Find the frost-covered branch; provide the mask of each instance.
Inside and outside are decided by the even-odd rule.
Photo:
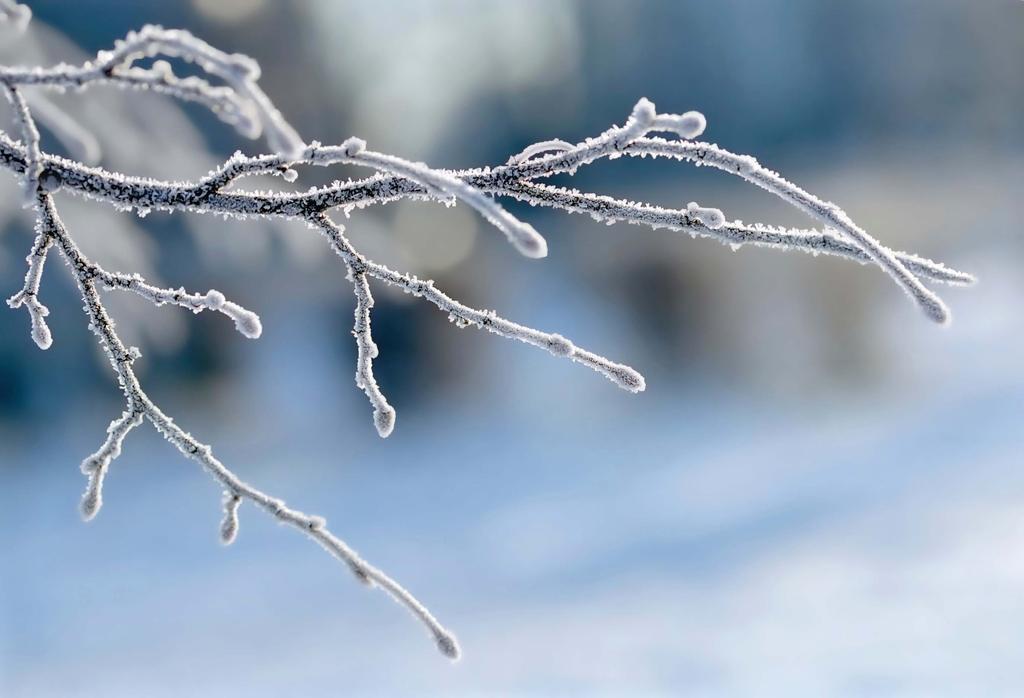
[[[49,236],[41,232],[36,235],[34,243],[26,259],[28,267],[22,289],[16,293],[7,300],[8,306],[14,309],[25,307],[30,317],[32,338],[39,348],[44,350],[49,348],[52,344],[52,334],[45,320],[49,313],[49,309],[38,300],[39,289],[43,270],[50,246],[52,242]]]
[[[52,240],[45,229],[40,228],[37,232],[36,239],[26,259],[28,266],[22,289],[8,299],[7,303],[12,308],[25,307],[30,317],[32,328],[31,336],[40,349],[48,349],[52,343],[52,334],[45,320],[50,311],[38,299],[41,278]],[[40,188],[41,161],[40,134],[31,115],[28,105],[18,89],[10,85],[4,85],[6,95],[13,109],[14,119],[21,131],[25,147],[24,188],[26,205],[31,206],[35,203],[36,193]],[[15,8],[10,9],[12,16]]]
[[[25,194],[24,199],[26,208],[35,204],[35,193],[39,186],[39,181],[42,170],[42,156],[40,148],[40,134],[30,111],[28,104],[18,89],[13,84],[4,83],[6,97],[11,105],[15,123],[21,132],[22,140],[25,145],[25,155],[23,175],[23,182]]]
[[[512,165],[518,164],[529,160],[534,157],[543,153],[552,151],[561,152],[571,150],[574,146],[566,141],[559,139],[550,139],[552,140],[543,141],[527,146],[524,150],[510,157],[507,164]]]
[[[357,349],[355,381],[370,401],[376,430],[384,438],[393,431],[397,416],[374,377],[372,362],[379,350],[371,335],[374,279],[434,304],[459,327],[474,326],[505,338],[517,340],[593,369],[624,390],[644,391],[645,380],[636,370],[578,346],[561,335],[532,328],[464,304],[424,280],[369,260],[355,249],[331,214],[403,199],[470,206],[496,227],[527,257],[545,257],[548,244],[532,226],[509,213],[498,201],[503,197],[590,216],[597,220],[688,232],[738,247],[748,245],[825,254],[877,265],[895,279],[935,321],[948,321],[948,309],[921,280],[967,286],[974,277],[912,254],[891,251],[857,225],[836,205],[822,201],[747,157],[693,139],[703,134],[707,123],[699,112],[658,113],[653,103],[641,98],[623,124],[577,144],[553,138],[530,145],[497,167],[445,170],[370,150],[356,137],[335,146],[303,141],[259,86],[260,67],[249,57],[222,52],[184,31],[146,26],[81,66],[0,67],[0,83],[10,104],[18,132],[14,138],[0,131],[0,166],[20,179],[37,223],[22,288],[7,301],[12,308],[25,307],[30,317],[32,339],[45,350],[53,340],[45,321],[48,311],[38,299],[44,264],[52,248],[65,260],[82,298],[90,330],[94,332],[124,393],[125,409],[109,426],[103,443],[80,467],[89,480],[80,508],[88,520],[101,510],[104,479],[132,430],[146,420],[182,453],[206,469],[224,493],[220,540],[229,545],[239,532],[239,510],[244,501],[304,533],[349,567],[359,580],[382,588],[424,624],[444,654],[455,659],[460,651],[454,638],[417,599],[328,530],[323,519],[303,513],[244,482],[213,455],[213,451],[175,423],[145,393],[134,370],[140,351],[121,342],[100,291],[129,291],[155,305],[173,305],[195,312],[216,311],[231,319],[240,333],[255,340],[263,331],[259,317],[214,289],[204,293],[154,286],[137,274],[109,271],[87,258],[59,217],[54,194],[61,190],[126,210],[159,210],[298,220],[318,231],[341,259],[355,296],[353,333]],[[113,172],[80,161],[95,159],[90,134],[39,94],[26,100],[23,90],[88,89],[99,84],[152,91],[205,105],[247,137],[264,136],[271,152],[257,157],[236,153],[213,172],[192,182],[161,181]],[[621,155],[663,157],[719,168],[775,194],[821,223],[821,230],[800,230],[728,221],[721,210],[693,203],[674,209],[580,191],[539,181]],[[377,171],[365,179],[297,192],[246,192],[233,186],[247,176],[276,175],[295,183],[300,165],[356,164]],[[53,156],[42,149],[35,117],[47,119],[79,161]],[[31,12],[10,0],[0,0],[0,22],[25,24]],[[204,75],[177,76],[163,57],[179,58],[196,66]],[[654,132],[675,138],[649,137]]]
[[[853,222],[846,212],[831,202],[823,201],[763,166],[754,157],[735,154],[712,144],[671,142],[660,139],[647,139],[630,144],[630,155],[665,155],[691,161],[698,165],[707,165],[732,173],[768,191],[815,218],[825,225],[839,231],[893,278],[900,287],[914,300],[930,319],[943,324],[950,322],[950,311],[939,297],[924,286],[893,252]]]
[[[768,191],[828,226],[837,230],[891,276],[915,301],[930,319],[946,324],[950,318],[949,311],[938,296],[923,286],[920,280],[902,263],[894,253],[854,223],[844,211],[834,204],[820,199],[761,165],[751,156],[734,154],[713,144],[684,140],[702,134],[706,124],[702,116],[693,112],[681,115],[658,115],[652,102],[641,98],[623,127],[610,129],[600,136],[586,141],[571,149],[530,161],[522,178],[545,177],[564,172],[573,173],[580,167],[606,157],[615,157],[624,152],[634,156],[671,157],[717,168],[735,175]],[[672,132],[684,139],[670,141],[659,138],[645,138],[650,132]],[[720,225],[707,225],[712,229]]]
[[[630,367],[617,363],[574,345],[571,341],[558,334],[544,332],[515,323],[499,316],[493,311],[474,309],[459,302],[437,289],[432,281],[394,271],[383,265],[368,260],[355,251],[343,233],[344,228],[321,213],[310,217],[310,222],[324,234],[333,249],[345,262],[354,275],[362,274],[372,276],[416,297],[424,298],[449,315],[449,320],[460,327],[475,326],[506,338],[517,340],[548,351],[555,356],[563,357],[582,364],[600,373],[620,387],[631,392],[642,392],[646,386],[643,377]]]
[[[158,408],[143,390],[132,365],[140,356],[138,349],[126,347],[118,336],[97,289],[96,266],[88,260],[74,242],[59,217],[50,194],[39,191],[39,225],[58,245],[73,274],[82,297],[90,328],[96,335],[122,387],[127,403],[126,411],[108,427],[108,437],[98,451],[85,460],[81,466],[89,481],[82,503],[82,512],[86,519],[94,518],[102,503],[102,484],[111,461],[119,455],[126,435],[145,418],[184,455],[195,460],[213,476],[226,492],[226,516],[221,528],[221,538],[226,543],[233,541],[238,531],[238,507],[241,500],[246,499],[275,518],[300,530],[348,566],[359,581],[380,587],[406,608],[428,628],[443,653],[454,659],[460,654],[457,641],[414,596],[383,572],[365,561],[351,548],[328,529],[324,520],[287,507],[283,501],[268,495],[246,483],[215,458],[210,447],[198,441]]]
[[[532,226],[517,219],[478,188],[465,182],[454,174],[430,168],[421,163],[415,163],[393,156],[366,150],[366,143],[359,138],[350,138],[340,146],[327,148],[314,143],[305,151],[303,161],[324,166],[339,163],[363,164],[414,182],[424,187],[432,196],[443,199],[451,198],[463,201],[479,212],[507,236],[510,242],[526,257],[540,258],[547,255],[547,243]]]
[[[222,52],[184,30],[169,30],[151,24],[137,32],[131,32],[122,40],[117,41],[112,50],[101,51],[95,59],[80,66],[62,64],[49,68],[3,68],[2,81],[9,85],[31,85],[62,89],[88,87],[94,84],[112,84],[116,86],[160,92],[183,100],[203,103],[248,138],[255,138],[264,133],[273,151],[296,157],[305,145],[297,133],[283,117],[258,85],[260,70],[258,64],[247,56]],[[166,60],[155,60],[149,68],[135,66],[136,61],[157,56],[175,57],[196,65],[208,74],[225,82],[226,86],[215,86],[199,76],[177,77]]]
[[[489,190],[533,204],[589,215],[596,221],[612,224],[622,222],[658,229],[663,228],[675,231],[684,231],[695,237],[700,236],[717,240],[736,249],[746,245],[842,257],[865,264],[873,262],[871,258],[861,249],[827,229],[820,231],[791,229],[755,223],[727,222],[712,228],[693,217],[690,209],[671,209],[523,180]],[[894,252],[895,256],[913,273],[930,281],[963,286],[975,283],[973,275],[951,269],[942,264],[905,252]]]

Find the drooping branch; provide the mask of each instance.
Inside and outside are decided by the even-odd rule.
[[[260,70],[258,64],[246,55],[225,53],[183,30],[168,30],[152,24],[136,32],[131,32],[110,50],[100,52],[95,59],[80,66],[61,64],[51,68],[3,68],[2,80],[9,85],[31,85],[55,88],[82,88],[96,84],[108,84],[163,93],[187,101],[195,101],[209,108],[247,137],[256,138],[263,132],[274,152],[297,156],[304,144],[296,132],[281,115],[258,85]],[[167,61],[157,60],[149,69],[133,66],[138,60],[160,56],[180,58],[195,64],[208,74],[224,81],[227,86],[216,86],[197,76],[178,78]]]
[[[211,447],[198,441],[158,408],[143,390],[133,367],[140,355],[137,349],[126,347],[119,337],[99,294],[95,266],[79,249],[60,220],[51,195],[40,191],[38,202],[39,225],[56,242],[71,270],[84,302],[90,328],[96,335],[124,392],[127,408],[122,416],[111,423],[106,440],[99,450],[83,462],[82,470],[90,479],[82,503],[83,514],[87,520],[96,515],[102,503],[102,484],[109,464],[120,452],[125,436],[145,418],[185,456],[198,462],[227,491],[226,518],[220,530],[223,542],[233,541],[238,531],[238,504],[244,498],[279,520],[301,531],[347,565],[359,581],[380,587],[406,608],[426,626],[445,655],[455,659],[460,655],[457,641],[416,598],[389,576],[364,560],[350,547],[328,529],[325,520],[290,508],[281,500],[266,494],[244,482],[214,456]]]
[[[624,390],[644,391],[645,380],[636,370],[579,347],[561,335],[534,329],[459,302],[427,281],[369,260],[354,248],[330,213],[405,199],[469,205],[496,227],[527,257],[545,257],[547,242],[532,226],[511,214],[496,199],[502,196],[600,219],[681,231],[737,246],[750,245],[831,255],[879,266],[906,290],[932,320],[948,321],[948,309],[920,280],[967,286],[974,277],[918,256],[890,250],[858,226],[836,205],[823,201],[747,157],[693,139],[703,134],[707,123],[700,113],[659,114],[653,103],[641,98],[623,124],[576,145],[556,138],[534,143],[495,168],[442,170],[370,150],[356,137],[334,146],[304,141],[258,85],[259,67],[251,58],[218,50],[185,31],[146,26],[79,67],[63,64],[48,68],[0,68],[0,79],[20,133],[17,141],[0,131],[0,166],[19,178],[38,221],[22,289],[7,300],[10,306],[28,309],[34,341],[44,350],[53,342],[38,295],[44,263],[53,248],[65,261],[80,292],[90,329],[96,334],[125,396],[125,410],[111,422],[102,445],[80,466],[89,479],[81,509],[87,520],[101,509],[103,481],[130,432],[145,420],[214,478],[224,493],[220,540],[230,544],[239,532],[239,509],[244,500],[307,535],[349,567],[359,580],[382,588],[424,624],[445,656],[458,657],[457,641],[416,598],[328,530],[323,519],[300,512],[243,481],[215,457],[211,449],[180,427],[146,395],[132,366],[141,353],[121,342],[99,292],[125,289],[158,306],[170,304],[196,312],[211,310],[228,316],[242,335],[256,339],[263,329],[259,317],[213,289],[204,294],[154,286],[137,274],[108,271],[85,256],[59,217],[53,194],[60,189],[124,209],[181,211],[300,220],[323,235],[344,266],[355,296],[353,333],[357,348],[356,383],[370,401],[377,433],[386,438],[395,427],[395,412],[378,385],[371,365],[379,350],[371,335],[372,278],[432,303],[460,327],[471,325],[593,368]],[[48,102],[25,100],[22,89],[87,89],[103,85],[152,91],[205,105],[248,139],[264,135],[272,153],[252,157],[236,153],[212,173],[193,182],[169,182],[127,175],[47,154],[42,150],[32,108],[46,112]],[[539,181],[622,155],[664,157],[720,168],[776,195],[823,224],[822,230],[797,230],[727,221],[721,210],[692,203],[676,210],[580,191]],[[294,183],[299,165],[330,166],[343,163],[372,167],[377,173],[362,180],[299,192],[263,193],[228,189],[245,177],[270,174]],[[0,21],[27,22],[28,10],[10,0],[0,0]],[[177,76],[163,57],[179,58],[196,66],[204,75]],[[88,144],[89,132],[69,128],[75,139]],[[673,139],[649,137],[653,133],[669,134]]]
[[[563,357],[582,364],[600,373],[620,387],[631,392],[642,392],[645,388],[644,377],[628,366],[616,363],[594,353],[578,347],[561,335],[541,331],[518,324],[498,316],[495,312],[475,309],[461,303],[437,289],[432,281],[401,273],[367,259],[355,251],[343,234],[343,228],[322,214],[311,216],[310,222],[324,234],[333,249],[355,273],[362,273],[378,279],[416,297],[421,297],[435,305],[459,326],[475,326],[506,338],[520,341],[545,350],[558,357]]]
[[[867,264],[874,262],[864,251],[828,229],[822,231],[791,229],[755,223],[727,222],[713,229],[694,218],[688,209],[671,209],[523,180],[487,190],[536,205],[589,215],[595,220],[611,224],[622,222],[658,229],[662,228],[687,232],[694,236],[708,237],[737,248],[746,245],[835,256]],[[895,252],[895,257],[915,274],[929,281],[958,286],[969,286],[976,282],[973,276],[919,256],[903,252]]]
[[[605,157],[617,157],[620,152],[636,156],[671,157],[717,168],[735,175],[768,191],[795,207],[838,231],[892,277],[915,301],[930,319],[943,324],[949,322],[950,314],[944,303],[911,272],[894,253],[854,223],[844,211],[834,204],[824,201],[762,166],[751,156],[734,154],[713,144],[685,140],[703,132],[705,124],[702,118],[657,114],[653,104],[642,98],[637,104],[624,127],[610,129],[597,138],[587,140],[574,148],[532,160],[521,167],[528,171],[519,175],[521,179],[552,176],[561,173],[573,173],[580,167]],[[651,132],[672,132],[682,136],[683,140],[668,141],[660,138],[645,138]]]
[[[455,175],[441,170],[432,169],[421,163],[413,163],[397,157],[366,150],[366,143],[360,139],[350,138],[340,146],[327,148],[314,143],[303,154],[303,162],[325,166],[337,163],[348,163],[366,165],[383,172],[407,179],[424,187],[428,193],[437,198],[463,201],[480,213],[506,236],[516,249],[528,257],[539,258],[547,256],[547,243],[532,226],[517,219],[478,188],[465,182]]]

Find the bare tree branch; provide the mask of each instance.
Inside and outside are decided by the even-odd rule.
[[[436,288],[433,283],[368,260],[355,249],[329,214],[402,199],[468,204],[502,232],[527,257],[545,257],[548,244],[532,226],[511,214],[493,197],[504,197],[591,216],[596,220],[683,231],[736,246],[749,245],[832,255],[879,266],[899,284],[933,321],[948,322],[947,306],[920,280],[967,285],[974,277],[918,256],[890,250],[858,226],[839,207],[819,199],[744,155],[737,155],[712,144],[693,141],[707,126],[700,113],[659,114],[651,102],[641,98],[623,125],[575,145],[559,139],[538,141],[495,168],[442,170],[367,149],[364,141],[353,137],[336,146],[304,141],[258,85],[260,69],[250,57],[220,51],[185,31],[146,26],[80,66],[0,68],[0,79],[20,132],[18,141],[0,132],[0,166],[19,178],[38,221],[22,288],[7,301],[12,308],[25,307],[30,315],[33,341],[45,350],[53,340],[45,321],[48,311],[38,300],[43,266],[52,247],[64,258],[79,290],[90,329],[96,334],[125,396],[125,410],[111,422],[102,445],[81,464],[88,483],[80,508],[88,520],[101,510],[104,478],[132,429],[147,420],[180,452],[203,467],[224,491],[224,517],[220,530],[221,541],[229,545],[239,533],[239,508],[244,500],[303,533],[347,565],[360,581],[382,588],[422,622],[446,657],[459,656],[458,642],[415,597],[329,531],[323,519],[300,512],[243,481],[214,456],[212,450],[179,426],[146,395],[132,366],[141,354],[121,341],[99,291],[128,290],[156,305],[173,304],[197,313],[209,309],[227,315],[245,337],[258,338],[263,330],[258,316],[212,289],[204,294],[150,285],[140,275],[108,271],[85,256],[61,220],[52,194],[61,189],[124,209],[181,211],[300,220],[323,235],[345,267],[355,295],[356,384],[369,398],[377,433],[386,438],[395,427],[395,413],[374,378],[372,362],[379,352],[371,334],[372,278],[432,303],[460,327],[472,325],[505,338],[518,340],[593,369],[623,389],[636,393],[645,389],[645,379],[634,369],[579,347],[561,335],[523,326],[489,311],[469,307]],[[44,153],[31,104],[21,93],[22,89],[87,89],[100,85],[153,91],[205,105],[249,139],[264,135],[272,153],[251,157],[237,153],[216,170],[194,182],[169,182],[130,176]],[[538,182],[594,163],[623,156],[666,157],[719,168],[767,190],[819,221],[823,230],[794,230],[728,221],[721,210],[692,203],[674,210]],[[341,162],[366,166],[378,171],[366,179],[298,193],[266,193],[226,190],[246,176],[274,174],[294,182],[298,165],[330,166]],[[23,24],[31,14],[22,5],[0,0],[0,20]],[[161,57],[177,57],[197,66],[205,76],[178,77]],[[89,143],[88,131],[71,127],[75,139]],[[157,59],[147,68],[135,64],[141,59]],[[672,140],[648,137],[652,133],[672,134]],[[35,107],[45,112],[49,103],[40,98]]]

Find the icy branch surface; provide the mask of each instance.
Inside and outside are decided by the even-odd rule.
[[[111,422],[100,448],[80,464],[88,482],[80,508],[87,521],[101,511],[104,480],[132,430],[147,421],[185,456],[205,469],[223,492],[222,543],[231,544],[239,533],[241,505],[245,502],[303,533],[346,565],[359,581],[382,588],[424,625],[443,654],[455,660],[460,655],[457,641],[414,596],[331,532],[322,518],[303,513],[246,483],[214,456],[212,450],[176,424],[144,391],[132,366],[141,353],[121,342],[100,291],[129,291],[157,306],[172,305],[197,313],[209,310],[228,317],[242,336],[255,339],[263,332],[259,316],[215,290],[197,292],[153,286],[138,274],[108,271],[85,256],[59,216],[54,195],[58,191],[83,196],[120,209],[180,211],[299,220],[320,233],[341,261],[355,296],[353,332],[357,350],[355,384],[368,396],[377,433],[386,438],[396,426],[396,414],[374,377],[373,362],[379,350],[370,333],[374,300],[370,280],[393,286],[434,305],[459,327],[471,326],[536,347],[596,371],[622,389],[639,393],[646,381],[636,370],[578,346],[560,334],[534,329],[458,301],[425,280],[375,263],[355,249],[330,213],[403,199],[470,206],[499,230],[520,253],[532,259],[547,255],[547,241],[529,224],[510,214],[497,199],[508,198],[585,215],[610,224],[622,222],[711,238],[736,248],[747,245],[831,255],[880,267],[935,321],[949,322],[949,309],[922,281],[969,286],[974,277],[919,256],[890,250],[859,226],[838,206],[820,199],[744,155],[735,154],[712,144],[694,141],[708,126],[700,112],[660,113],[649,99],[639,100],[623,123],[578,144],[555,138],[532,144],[494,168],[445,170],[371,150],[357,137],[334,146],[304,141],[259,86],[260,67],[248,56],[226,53],[184,31],[146,25],[84,64],[46,67],[0,67],[0,81],[18,129],[12,136],[0,131],[0,166],[22,181],[27,206],[35,211],[36,225],[21,288],[8,299],[8,306],[28,311],[33,341],[43,350],[53,342],[39,294],[44,265],[52,248],[63,258],[81,296],[88,326],[97,338],[124,393],[125,411]],[[103,85],[158,92],[204,105],[248,138],[264,137],[271,153],[257,156],[233,155],[219,168],[193,182],[161,181],[112,172],[90,164],[98,157],[91,134],[46,99],[43,90],[86,89]],[[821,230],[802,230],[728,221],[722,210],[692,202],[675,209],[624,200],[539,181],[622,155],[669,158],[718,168],[772,193],[819,222]],[[376,172],[365,179],[297,193],[227,190],[243,177],[273,174],[293,183],[297,178],[296,165],[330,166],[342,163],[364,166]],[[51,156],[42,150],[36,119],[44,119],[79,161]],[[23,4],[0,0],[0,23],[23,29],[32,14]],[[165,57],[179,58],[197,67],[203,75],[176,76]],[[148,68],[137,65],[141,59],[155,59]],[[36,90],[28,99],[21,92]]]

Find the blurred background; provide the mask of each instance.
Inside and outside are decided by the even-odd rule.
[[[145,355],[138,365],[150,395],[247,480],[303,510],[324,515],[339,535],[417,594],[460,638],[466,657],[451,666],[401,608],[361,586],[319,548],[244,505],[239,540],[227,550],[219,544],[220,490],[147,426],[132,433],[107,482],[105,507],[88,526],[77,515],[84,479],[77,469],[123,406],[61,263],[48,265],[42,288],[56,342],[46,354],[35,350],[24,311],[0,311],[0,697],[608,695],[1021,695],[1024,691],[1024,315],[1024,239],[1019,230],[1024,184],[1024,3],[1008,0],[819,0],[475,1],[38,0],[29,34],[0,37],[0,64],[78,62],[144,22],[179,27],[261,62],[264,87],[305,138],[331,143],[358,134],[379,150],[451,168],[499,163],[538,139],[582,140],[622,121],[642,95],[666,111],[701,110],[709,118],[706,139],[751,155],[846,211],[882,241],[978,275],[976,288],[939,288],[956,316],[949,329],[929,324],[881,271],[842,260],[747,248],[509,204],[549,239],[549,258],[526,261],[467,209],[404,203],[355,212],[347,223],[352,240],[371,258],[434,280],[462,301],[568,338],[643,372],[649,389],[632,396],[583,368],[522,345],[450,324],[434,307],[375,285],[376,375],[399,415],[387,441],[377,438],[364,395],[353,384],[352,294],[338,259],[303,225],[155,213],[143,219],[63,194],[57,204],[86,252],[113,268],[200,290],[214,287],[263,316],[264,337],[248,342],[224,319],[107,294],[121,331]],[[260,151],[202,109],[156,96],[102,89],[51,97],[97,137],[106,168],[166,178],[197,179],[235,150]],[[693,199],[742,220],[809,227],[811,223],[767,194],[721,173],[677,162],[599,162],[562,183],[679,208]],[[32,225],[14,178],[0,174],[0,276],[4,298],[20,288]],[[304,169],[297,184],[246,182],[246,186],[305,187],[361,173]]]

